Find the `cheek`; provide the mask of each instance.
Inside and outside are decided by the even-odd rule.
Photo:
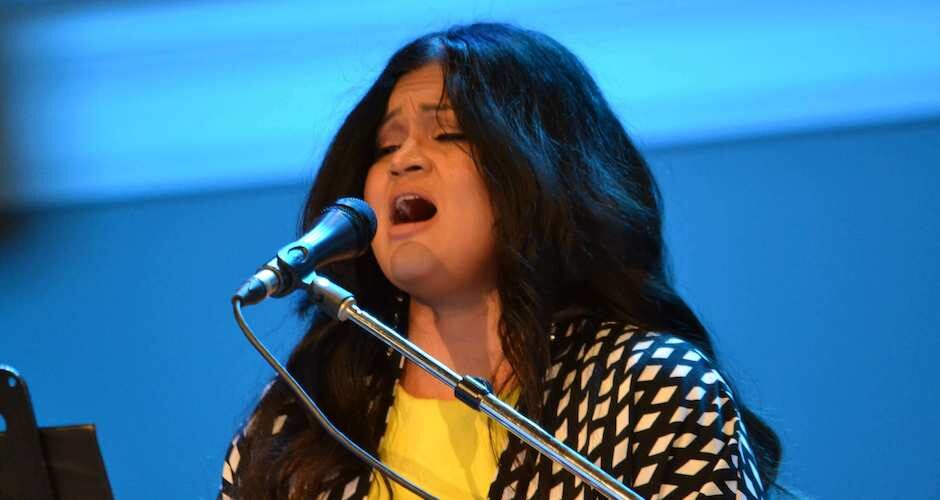
[[[487,187],[477,171],[475,166],[471,166],[468,170],[459,185],[466,186],[463,190],[464,204],[468,208],[466,215],[478,221],[477,226],[481,228],[484,226],[491,226],[494,219],[490,196]]]
[[[387,207],[386,195],[387,191],[387,181],[384,175],[380,175],[377,169],[372,168],[369,172],[365,182],[363,194],[364,201],[371,206],[375,213],[379,226],[382,227],[387,219],[386,211]]]
[[[371,168],[368,173],[365,182],[363,195],[366,202],[376,211],[379,207],[380,201],[378,198],[380,194],[384,191],[383,186],[381,186],[381,180],[376,168]]]
[[[461,230],[458,237],[464,245],[468,245],[475,249],[475,253],[488,254],[492,253],[495,242],[494,216],[488,191],[483,181],[476,171],[476,167],[471,164],[463,179],[455,184],[462,187],[458,192],[460,203],[459,217],[460,222],[456,224]]]
[[[383,176],[378,174],[377,169],[372,168],[369,172],[366,179],[363,194],[364,201],[371,206],[375,213],[377,220],[377,235],[381,234],[388,218],[385,212],[387,205],[385,198],[387,190]],[[377,251],[376,245],[381,238],[375,237],[372,243],[373,250]]]

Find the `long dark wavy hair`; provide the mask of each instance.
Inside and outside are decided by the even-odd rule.
[[[664,249],[660,194],[647,166],[587,70],[571,52],[546,35],[503,24],[472,24],[422,36],[396,52],[375,82],[345,120],[328,149],[304,206],[301,232],[306,232],[322,208],[341,196],[362,196],[367,172],[376,159],[376,133],[394,85],[405,74],[431,63],[442,66],[446,92],[491,197],[495,217],[501,345],[520,389],[520,410],[539,421],[545,377],[552,354],[549,327],[581,317],[627,322],[645,330],[667,332],[689,341],[717,364],[714,349],[704,326],[671,285]],[[308,332],[289,357],[288,368],[340,428],[363,447],[376,453],[398,369],[398,356],[388,356],[384,345],[348,324],[313,314]],[[246,428],[248,456],[242,456],[240,493],[247,498],[296,499],[341,485],[365,471],[365,466],[334,441],[304,411],[283,383],[276,379],[259,402]],[[407,302],[381,272],[372,253],[322,270],[356,294],[360,305],[387,320],[407,325]],[[738,407],[755,445],[762,478],[767,486],[775,481],[781,448],[775,433],[744,405]],[[266,431],[284,413],[289,424],[275,436]],[[312,312],[304,303],[302,313]]]

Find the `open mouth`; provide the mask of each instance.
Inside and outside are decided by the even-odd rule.
[[[394,200],[392,205],[391,218],[393,225],[422,222],[431,219],[436,214],[437,210],[436,206],[432,203],[419,195],[411,193],[407,193],[397,196]]]

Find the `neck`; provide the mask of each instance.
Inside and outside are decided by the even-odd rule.
[[[498,385],[512,372],[503,355],[499,339],[500,302],[497,291],[456,303],[433,303],[423,302],[413,297],[409,307],[408,338],[429,354],[461,375],[471,375],[484,378]],[[416,397],[439,399],[454,399],[453,391],[419,367],[408,362],[405,366],[401,382],[405,390]]]

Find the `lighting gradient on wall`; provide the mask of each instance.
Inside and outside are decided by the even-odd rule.
[[[846,3],[789,2],[772,5],[729,1],[707,2],[506,2],[464,1],[440,2],[223,2],[43,4],[19,8],[5,21],[3,67],[8,155],[18,183],[3,193],[3,204],[38,206],[297,182],[309,179],[329,137],[395,48],[417,35],[458,22],[493,20],[512,22],[551,34],[582,57],[643,147],[929,116],[940,113],[940,3],[923,1]]]

